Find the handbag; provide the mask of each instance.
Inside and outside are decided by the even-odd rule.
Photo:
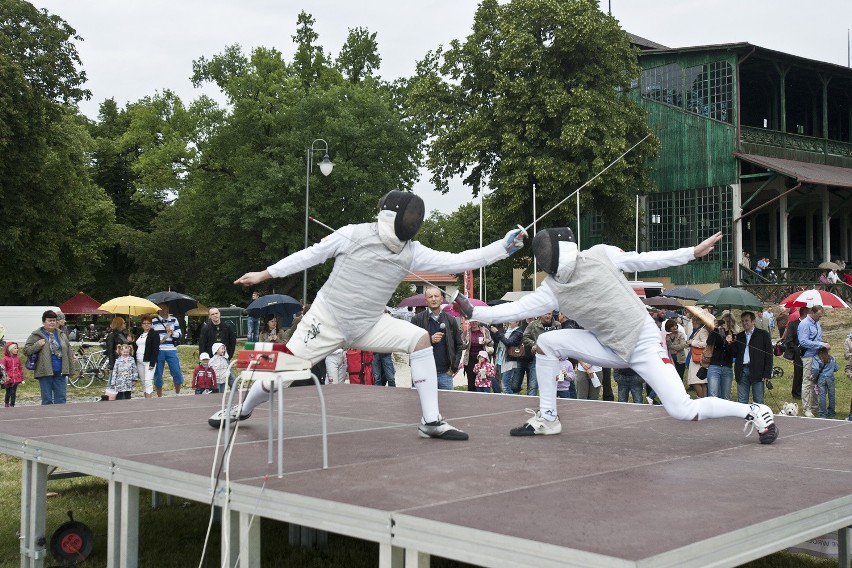
[[[700,363],[702,357],[704,352],[704,348],[692,346],[691,348],[692,360],[693,362]]]
[[[711,362],[714,350],[714,345],[707,345],[702,351],[701,358],[700,356],[699,362],[702,367],[709,367]]]
[[[27,370],[34,371],[37,365],[39,353],[35,352],[27,357],[25,363],[25,367]]]
[[[508,351],[508,356],[515,358],[526,358],[527,354],[525,345],[521,344],[517,346],[509,346]]]

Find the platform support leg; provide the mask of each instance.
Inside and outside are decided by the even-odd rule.
[[[107,568],[138,568],[138,552],[139,536],[138,532],[139,520],[139,487],[110,480],[108,488],[108,497],[109,503],[108,514],[107,557]]]
[[[850,539],[852,531],[852,526],[841,528],[838,531],[838,542],[839,568],[852,568],[852,562],[850,562]]]
[[[257,516],[247,513],[239,513],[239,553],[240,559],[239,568],[261,568],[261,518]]]
[[[21,551],[21,568],[43,568],[47,550],[45,545],[47,537],[46,532],[46,501],[48,470],[48,466],[30,459],[24,459],[22,463],[22,478],[20,539]],[[42,544],[37,544],[41,539],[45,539]]]
[[[411,549],[405,549],[405,568],[430,568],[430,554]]]
[[[404,549],[392,545],[388,543],[379,543],[379,568],[404,568],[405,564],[405,553]]]

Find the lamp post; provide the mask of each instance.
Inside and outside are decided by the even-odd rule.
[[[324,176],[328,176],[331,172],[334,164],[331,161],[328,152],[328,145],[326,141],[322,139],[315,139],[311,144],[307,151],[306,164],[306,181],[305,206],[304,249],[308,247],[309,207],[309,195],[310,177],[312,170],[313,155],[315,151],[323,150],[324,156],[319,165],[320,171]],[[307,268],[303,272],[303,303],[307,303]],[[318,141],[322,143],[323,147],[314,148]]]

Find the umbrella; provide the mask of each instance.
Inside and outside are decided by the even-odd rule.
[[[729,287],[714,289],[696,300],[696,304],[713,306],[718,308],[727,309],[754,310],[763,310],[763,305],[762,301],[750,292],[741,288]]]
[[[833,262],[829,261],[826,261],[819,264],[818,268],[822,269],[833,270],[840,270],[840,266],[837,264]]]
[[[156,304],[164,303],[168,305],[170,313],[183,314],[197,306],[198,302],[194,299],[187,295],[172,291],[161,291],[147,296],[148,300]]]
[[[666,289],[661,295],[667,297],[688,300],[698,300],[703,294],[701,291],[687,286],[679,286],[670,289]]]
[[[197,317],[204,317],[208,316],[209,308],[200,303],[198,303],[196,307],[186,312],[184,315],[188,316]]]
[[[97,308],[101,303],[95,300],[81,291],[64,302],[59,307],[61,312],[65,314],[76,315],[89,314],[100,315],[104,315],[110,313]]]
[[[494,306],[499,305],[506,303],[510,303],[510,301],[508,300],[499,299],[495,299],[493,300],[489,300],[485,303],[490,306]]]
[[[398,307],[425,307],[426,305],[425,295],[423,293],[404,298],[398,305]],[[442,305],[448,303],[445,298],[442,301]]]
[[[444,312],[455,317],[461,317],[461,314],[455,310],[453,306],[449,305],[444,308]],[[468,300],[472,306],[487,306],[488,304],[481,300],[473,298],[469,298]]]
[[[677,299],[669,297],[658,296],[650,298],[643,298],[642,301],[645,305],[657,308],[674,309],[682,308],[683,306]]]
[[[157,305],[144,298],[133,296],[124,296],[111,299],[99,306],[99,309],[111,313],[138,316],[138,315],[156,313],[159,309]]]
[[[300,302],[290,296],[281,294],[269,294],[260,297],[251,302],[247,307],[248,315],[252,317],[258,318],[272,314],[285,318],[290,317],[302,310],[302,306]]]
[[[839,297],[832,293],[822,290],[811,289],[794,293],[782,300],[779,305],[789,308],[802,307],[812,307],[815,305],[821,305],[826,308],[848,308],[849,306]]]
[[[532,293],[532,291],[515,291],[511,292],[506,292],[500,299],[504,300],[513,302],[519,300],[524,296],[528,294]]]

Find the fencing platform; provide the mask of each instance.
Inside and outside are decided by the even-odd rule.
[[[434,555],[488,567],[635,567],[734,566],[838,529],[843,567],[849,567],[849,541],[852,522],[852,422],[777,416],[780,436],[774,445],[760,445],[755,434],[745,439],[739,418],[684,423],[669,418],[661,407],[559,399],[562,435],[513,439],[507,432],[527,419],[524,407],[537,405],[537,398],[461,392],[440,392],[441,411],[454,424],[471,434],[467,443],[422,439],[415,432],[420,411],[416,393],[409,389],[334,384],[324,388],[328,418],[329,469],[322,468],[320,411],[315,388],[290,388],[285,393],[284,475],[279,478],[267,461],[267,404],[258,408],[251,419],[240,423],[229,471],[229,492],[221,480],[213,492],[210,479],[217,434],[205,421],[221,404],[218,394],[18,408],[0,414],[0,452],[23,458],[22,566],[43,567],[45,551],[36,544],[45,531],[47,469],[54,465],[109,481],[108,565],[137,566],[139,489],[148,489],[223,507],[223,554],[230,566],[255,567],[260,564],[260,523],[251,522],[254,515],[379,542],[380,567],[425,567]]]

